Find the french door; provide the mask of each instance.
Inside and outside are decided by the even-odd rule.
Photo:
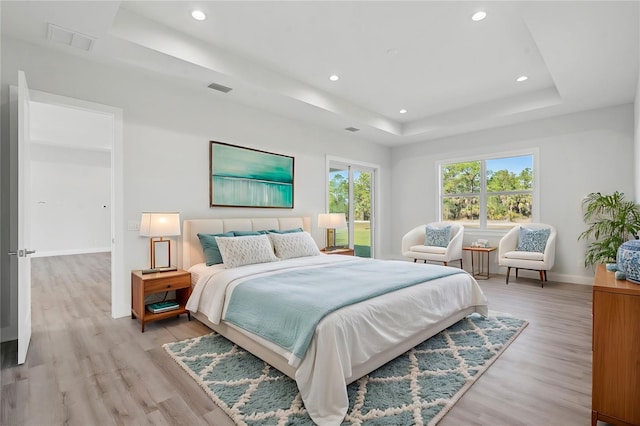
[[[344,213],[346,217],[348,228],[336,229],[336,245],[352,247],[356,256],[374,258],[375,213],[374,208],[376,167],[360,165],[347,161],[329,159],[328,164],[328,213]]]

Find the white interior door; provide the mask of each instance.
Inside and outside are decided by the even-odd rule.
[[[29,255],[35,252],[30,249],[30,231],[28,223],[29,214],[30,170],[30,136],[29,132],[30,112],[29,108],[30,98],[25,73],[19,70],[18,81],[18,217],[17,222],[18,228],[17,237],[18,245],[16,253],[18,260],[18,364],[24,364],[31,337],[31,260]]]

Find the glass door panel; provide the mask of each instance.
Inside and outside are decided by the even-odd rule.
[[[348,166],[343,167],[331,165],[329,173],[329,213],[344,213],[348,224],[350,219],[349,210],[349,173]],[[336,247],[350,247],[349,232],[349,228],[339,228],[335,230]],[[328,246],[331,243],[327,242]]]
[[[361,257],[372,257],[371,252],[372,230],[372,190],[373,172],[352,168],[353,182],[353,235],[355,255]]]
[[[372,246],[374,228],[373,223],[374,190],[373,186],[374,178],[374,170],[348,164],[343,164],[336,162],[331,162],[329,169],[329,213],[344,213],[349,227],[335,230],[336,240],[336,246],[353,247],[356,256],[365,257],[373,257]]]

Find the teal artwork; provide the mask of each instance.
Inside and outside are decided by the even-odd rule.
[[[293,208],[294,158],[289,156],[262,151],[224,143],[211,141],[210,150],[210,207],[254,207],[277,208]]]

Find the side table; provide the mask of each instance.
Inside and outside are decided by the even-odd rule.
[[[190,321],[190,312],[186,308],[186,304],[191,292],[191,274],[185,270],[180,270],[169,272],[160,272],[144,274],[139,270],[131,271],[131,319],[138,318],[141,323],[141,332],[144,332],[145,324],[148,322],[159,320],[186,313]],[[146,308],[145,297],[149,295],[169,291],[175,291],[176,295],[176,300],[179,305],[178,309],[168,311],[159,313],[152,313]]]
[[[348,248],[335,248],[337,249],[328,250],[324,248],[320,250],[322,253],[329,254],[338,254],[345,255],[354,256],[354,249]]]
[[[496,247],[475,247],[467,246],[462,249],[471,252],[471,256],[472,272],[473,277],[477,279],[488,279],[490,276],[489,271],[489,267],[490,253],[496,250]],[[483,267],[482,257],[486,257],[486,272]],[[474,257],[478,257],[477,261],[478,267],[477,273],[475,269]]]

